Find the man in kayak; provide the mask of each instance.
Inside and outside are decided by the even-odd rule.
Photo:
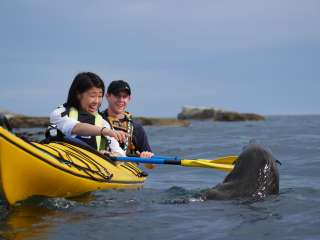
[[[127,133],[125,140],[120,145],[124,151],[128,154],[138,154],[142,157],[152,157],[153,155],[151,148],[148,141],[148,138],[142,125],[134,120],[133,120],[132,116],[126,109],[131,99],[131,89],[129,85],[126,81],[120,80],[116,80],[111,82],[107,89],[106,98],[108,102],[108,108],[104,111],[102,113],[103,118],[108,121],[114,130],[122,131],[123,133]],[[150,164],[145,167],[153,168],[153,164]]]
[[[125,151],[119,146],[119,142],[124,142],[127,134],[123,132],[111,129],[110,124],[99,115],[99,110],[105,90],[104,84],[101,78],[96,74],[89,72],[85,72],[83,73],[79,73],[74,79],[69,90],[67,102],[56,109],[50,114],[50,123],[57,126],[60,131],[67,136],[77,138],[99,151],[103,151],[110,150],[115,153],[115,155],[125,156]]]

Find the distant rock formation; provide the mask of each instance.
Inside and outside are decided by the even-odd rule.
[[[146,126],[149,125],[166,126],[189,126],[190,124],[190,122],[185,120],[179,120],[175,118],[159,118],[141,117],[135,117],[134,119],[141,123],[141,124]]]
[[[179,119],[184,120],[188,119],[203,120],[214,119],[216,111],[217,111],[216,109],[207,107],[189,107],[185,106],[182,108],[182,112],[179,113],[177,117]]]
[[[16,116],[22,116],[22,115],[10,112],[6,110],[2,109],[0,109],[0,113],[4,115],[5,115],[6,118],[9,119]]]
[[[49,124],[49,118],[47,117],[35,117],[22,115],[8,112],[0,109],[0,113],[2,113],[7,117],[12,128],[44,128],[48,126]],[[139,117],[135,117],[135,119],[143,125],[167,126],[189,126],[191,123],[185,120],[180,120],[173,118],[161,118]]]
[[[15,117],[11,117],[9,120],[10,125],[14,128],[26,128],[47,127],[49,124],[49,118],[47,117],[40,117],[22,116],[13,116]]]
[[[221,110],[223,109],[218,109],[211,107],[188,107],[186,105],[178,115],[178,119],[183,120],[204,120],[225,121],[254,121],[265,120],[265,117],[257,114],[251,113],[242,113],[227,111]]]

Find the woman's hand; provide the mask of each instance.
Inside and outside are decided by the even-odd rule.
[[[102,132],[102,135],[111,137],[115,138],[118,142],[122,143],[125,142],[126,138],[127,138],[128,134],[122,131],[120,131],[104,128]]]

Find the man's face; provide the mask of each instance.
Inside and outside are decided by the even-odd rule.
[[[109,94],[107,93],[106,97],[108,102],[108,107],[110,111],[114,114],[120,114],[124,113],[131,98],[129,94],[126,92],[121,92],[116,95],[112,94],[113,93]]]

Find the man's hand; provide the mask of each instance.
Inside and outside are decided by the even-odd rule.
[[[139,151],[135,152],[138,154],[140,158],[151,158],[154,154],[152,152],[144,151],[140,153]],[[149,169],[154,169],[155,167],[155,165],[153,164],[148,163],[144,164],[145,167]]]

